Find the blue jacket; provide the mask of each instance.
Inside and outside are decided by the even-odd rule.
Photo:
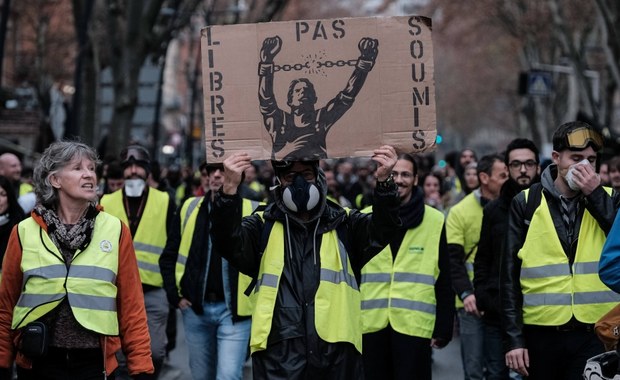
[[[602,282],[615,292],[620,293],[620,213],[617,213],[613,224],[603,248],[599,262],[599,276]]]

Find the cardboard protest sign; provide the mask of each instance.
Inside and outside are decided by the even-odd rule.
[[[425,152],[435,148],[436,128],[433,52],[430,19],[416,16],[378,18],[352,18],[212,26],[202,29],[202,61],[207,162],[220,162],[235,151],[246,151],[255,159],[309,159],[364,156],[371,156],[374,149],[384,144],[394,145],[400,152]]]

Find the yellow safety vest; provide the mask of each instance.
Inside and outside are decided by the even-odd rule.
[[[259,182],[255,180],[250,183],[248,187],[252,190],[262,195],[265,193],[265,186],[263,185]]]
[[[323,234],[319,253],[321,264],[319,286],[315,296],[315,327],[320,338],[330,343],[343,342],[350,342],[361,354],[362,346],[362,340],[360,310],[360,293],[344,245],[338,238],[337,231],[333,230]],[[280,279],[283,271],[285,250],[284,243],[284,228],[281,222],[274,222],[264,254],[261,260],[259,274],[255,290],[257,298],[255,308],[252,317],[252,322],[250,345],[252,353],[266,348],[272,324],[273,315]]]
[[[185,267],[189,253],[195,228],[198,211],[203,202],[204,197],[192,197],[185,201],[182,207],[180,215],[183,219],[181,221],[181,240],[175,268],[175,276],[177,288],[180,290],[180,283],[185,270]],[[253,308],[253,297],[248,297],[244,293],[250,284],[252,280],[249,276],[239,273],[237,295],[237,314],[240,316],[251,316]],[[250,215],[259,204],[259,202],[246,199],[242,199],[242,216]]]
[[[187,185],[184,183],[182,183],[176,188],[175,193],[175,201],[177,205],[181,204],[186,195],[187,189]]]
[[[544,195],[540,204],[533,215],[524,244],[517,255],[522,260],[520,282],[523,294],[523,320],[525,324],[533,325],[556,326],[567,323],[573,315],[579,321],[585,323],[594,323],[603,315],[620,302],[620,296],[605,286],[600,280],[598,274],[598,265],[602,248],[606,239],[605,234],[591,214],[585,209],[580,227],[575,259],[571,268],[557,233]]]
[[[167,237],[167,229],[166,222],[168,206],[170,199],[168,193],[160,191],[154,188],[149,188],[148,196],[139,225],[133,237],[133,242],[138,263],[140,277],[143,284],[159,287],[163,287],[163,280],[160,272],[159,263],[159,258],[165,246]],[[105,211],[117,217],[127,225],[129,225],[128,217],[125,210],[123,202],[123,190],[121,189],[111,194],[104,195],[100,202]]]
[[[19,196],[26,195],[24,194],[30,193],[34,191],[34,189],[32,185],[28,183],[21,183],[19,187]]]
[[[465,265],[470,281],[473,281],[474,274],[473,269],[473,265],[477,251],[480,236],[483,213],[483,207],[473,191],[451,208],[446,219],[446,230],[447,244],[457,244],[463,246],[466,257]],[[456,308],[462,308],[463,304],[457,294],[456,303]]]
[[[23,290],[13,312],[12,328],[17,329],[43,316],[55,308],[66,298],[76,319],[84,328],[101,334],[114,336],[119,334],[117,311],[117,295],[116,278],[118,270],[121,227],[119,219],[105,213],[99,213],[96,219],[91,241],[84,251],[77,250],[68,269],[63,257],[44,229],[34,219],[29,218],[19,223],[18,228],[22,250],[21,268],[23,273]]]
[[[439,254],[439,245],[444,222],[444,213],[425,205],[424,218],[420,225],[407,231],[394,261],[389,245],[367,263],[363,268],[360,288],[362,300],[362,319],[363,333],[370,333],[384,329],[390,324],[394,330],[406,335],[431,339],[435,323],[436,307],[435,284],[439,274],[438,260]]]

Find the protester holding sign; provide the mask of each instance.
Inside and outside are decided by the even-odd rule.
[[[250,343],[252,354],[254,379],[280,378],[285,379],[363,379],[361,355],[362,343],[359,279],[361,267],[385,246],[399,225],[397,188],[391,175],[397,157],[396,152],[390,145],[374,150],[373,160],[379,165],[376,171],[377,183],[372,214],[363,214],[356,210],[347,211],[326,198],[327,190],[324,174],[317,161],[272,161],[279,185],[274,190],[275,202],[267,206],[263,213],[257,213],[241,219],[242,201],[237,191],[244,170],[251,165],[251,157],[246,153],[233,154],[224,161],[225,173],[224,184],[214,202],[212,213],[212,235],[214,252],[219,252],[240,271],[256,279],[255,295],[256,305],[254,310]]]

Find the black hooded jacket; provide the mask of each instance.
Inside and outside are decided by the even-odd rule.
[[[266,224],[280,222],[284,225],[285,237],[284,266],[277,295],[271,328],[266,350],[253,353],[253,375],[255,379],[312,379],[316,378],[347,379],[357,379],[363,376],[361,357],[352,344],[344,342],[330,343],[323,340],[318,336],[315,326],[314,298],[319,285],[321,263],[319,251],[323,234],[336,229],[348,253],[351,265],[359,281],[359,274],[363,265],[386,246],[399,225],[397,192],[395,184],[387,189],[375,188],[375,205],[372,214],[365,214],[355,210],[346,211],[336,204],[326,200],[326,188],[324,174],[320,170],[316,185],[322,194],[321,201],[308,221],[300,220],[284,206],[281,196],[282,189],[276,188],[275,202],[268,205],[262,217],[256,214],[241,219],[241,198],[237,195],[230,196],[220,192],[216,198],[212,212],[212,236],[214,249],[224,257],[241,272],[256,278],[259,271],[263,233]]]

